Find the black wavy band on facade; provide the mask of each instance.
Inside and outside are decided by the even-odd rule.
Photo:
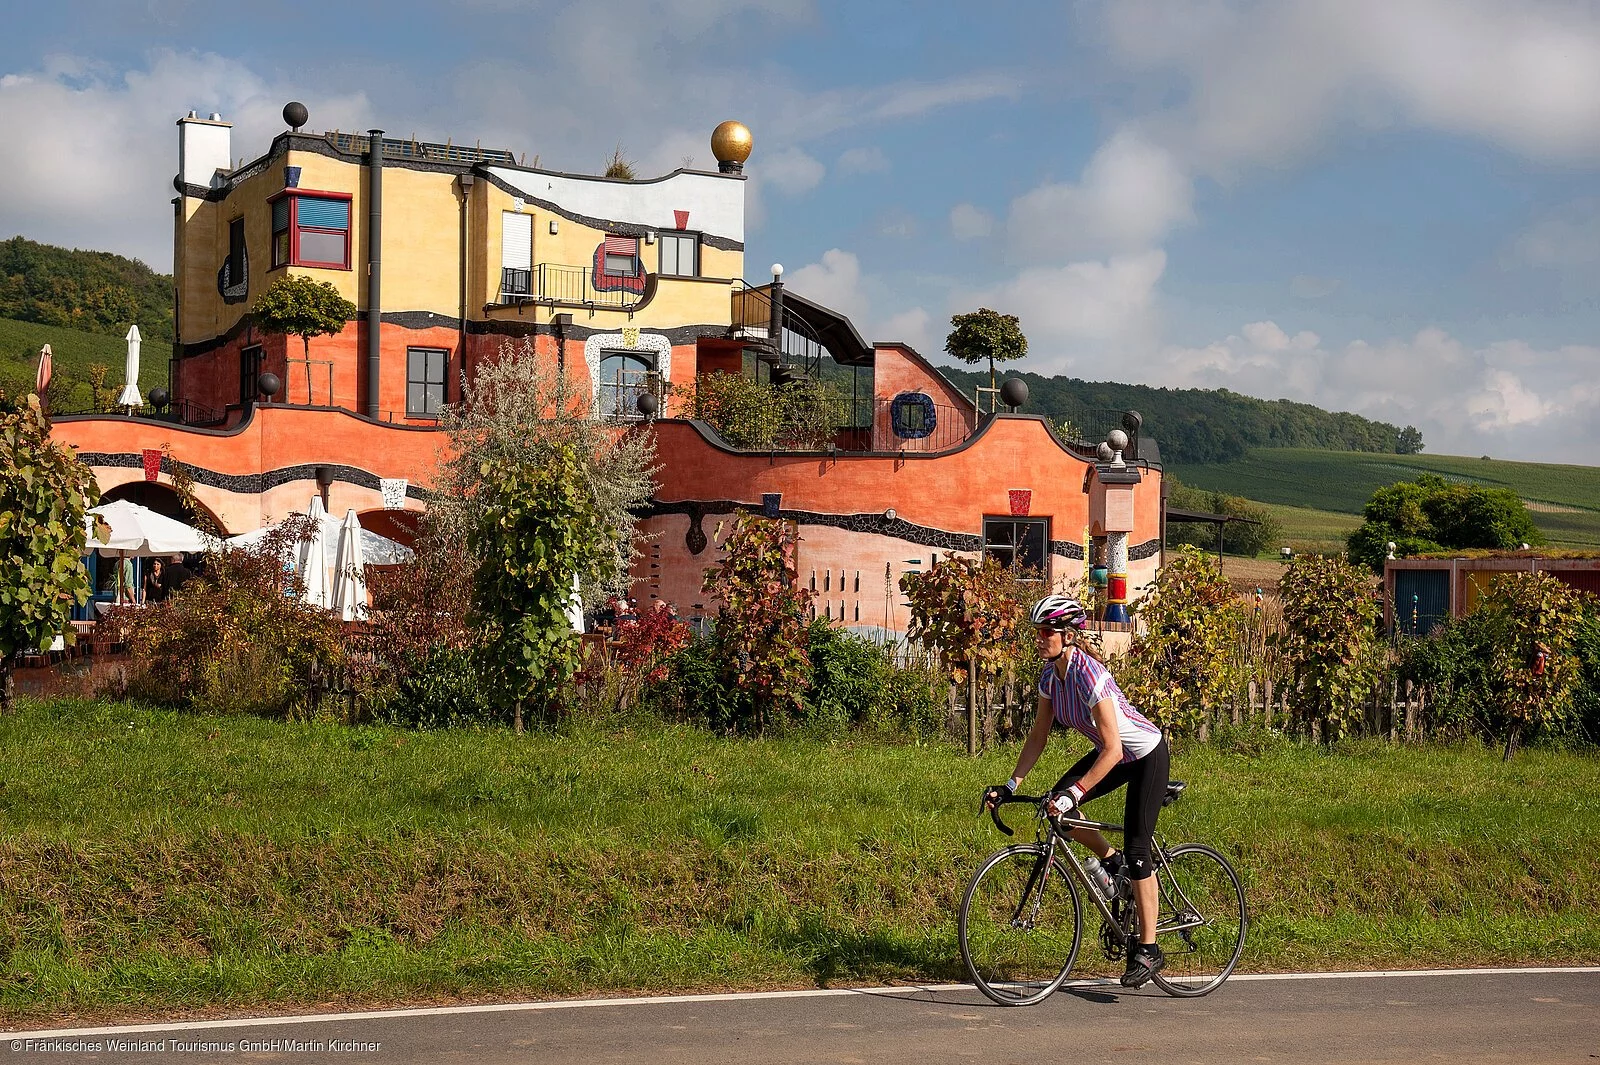
[[[377,491],[381,490],[381,477],[353,466],[327,463],[304,464],[267,471],[261,474],[229,475],[185,463],[177,463],[177,467],[185,471],[195,483],[237,494],[258,494],[279,486],[303,480],[315,481],[318,468],[332,471],[334,481]],[[103,453],[79,452],[77,457],[89,467],[118,468],[143,468],[143,456],[137,453]],[[426,501],[430,494],[427,489],[407,483],[406,497]],[[160,470],[172,474],[175,463],[163,456]]]
[[[909,522],[898,517],[888,518],[882,513],[837,514],[790,509],[778,509],[777,517],[808,525],[821,526],[885,536],[922,546],[950,551],[981,552],[984,546],[983,538],[977,534],[955,532]],[[705,516],[727,514],[743,511],[764,513],[763,504],[728,500],[692,501],[662,501],[653,499],[636,514],[640,519],[676,515],[688,516],[690,523],[685,539],[692,554],[699,554],[707,544],[702,523]],[[1079,561],[1084,558],[1083,545],[1071,541],[1051,540],[1050,554]],[[1160,540],[1146,541],[1129,551],[1130,560],[1141,560],[1156,555],[1160,549]]]

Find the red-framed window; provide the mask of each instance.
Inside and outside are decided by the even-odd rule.
[[[273,214],[272,250],[273,266],[297,266],[338,269],[350,269],[350,243],[351,195],[342,193],[289,189],[270,200]]]

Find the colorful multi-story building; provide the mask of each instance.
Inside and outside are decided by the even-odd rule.
[[[180,118],[173,239],[177,338],[152,417],[62,416],[53,431],[79,449],[106,494],[174,511],[168,464],[183,462],[211,519],[232,535],[282,519],[320,492],[334,514],[355,508],[365,526],[405,540],[426,503],[444,441],[437,419],[477,368],[510,341],[525,341],[554,368],[588,376],[597,414],[622,421],[650,418],[658,441],[658,487],[642,522],[649,543],[635,573],[637,598],[667,598],[685,612],[706,608],[700,589],[718,517],[751,508],[797,524],[800,575],[817,593],[818,613],[856,627],[901,631],[907,622],[897,578],[950,552],[994,554],[1038,568],[1058,587],[1084,577],[1086,556],[1104,553],[1113,600],[1124,573],[1134,593],[1154,575],[1161,548],[1161,473],[1153,440],[1140,438],[1137,417],[1107,411],[1105,425],[1132,430],[1123,454],[1097,441],[1063,441],[1043,418],[999,412],[997,397],[967,397],[905,343],[865,343],[849,320],[774,279],[755,286],[744,281],[746,128],[726,121],[712,135],[717,171],[682,170],[647,180],[567,174],[527,166],[509,150],[393,139],[380,132],[305,134],[306,109],[295,103],[283,109],[288,128],[257,159],[235,166],[231,127],[218,116]],[[769,384],[802,374],[827,374],[847,393],[833,438],[820,447],[742,450],[691,417],[683,399],[704,374],[745,373]],[[340,332],[310,340],[262,332],[249,314],[253,301],[281,275],[329,281],[358,311]]]

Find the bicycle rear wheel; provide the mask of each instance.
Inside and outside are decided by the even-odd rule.
[[[1196,844],[1180,845],[1166,854],[1165,867],[1158,870],[1160,899],[1158,941],[1166,958],[1165,967],[1154,976],[1154,983],[1171,996],[1190,997],[1202,996],[1218,988],[1232,972],[1242,952],[1248,921],[1244,891],[1236,872],[1221,854],[1209,847]]]
[[[1002,1005],[1028,1005],[1045,999],[1059,987],[1075,962],[1082,937],[1082,909],[1076,886],[1058,859],[1051,861],[1048,870],[1042,843],[1011,846],[989,857],[975,874],[966,891],[959,914],[958,927],[961,953],[974,983],[988,998]]]

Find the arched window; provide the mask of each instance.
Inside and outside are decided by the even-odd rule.
[[[651,392],[659,397],[660,385],[653,358],[634,352],[603,352],[599,368],[599,388],[597,412],[602,418],[641,418],[636,405],[638,397],[645,392]]]

